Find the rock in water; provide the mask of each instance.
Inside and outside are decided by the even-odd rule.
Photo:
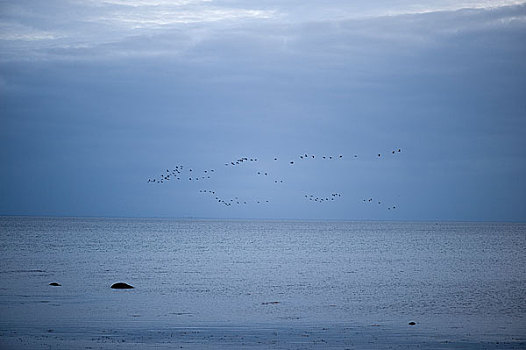
[[[120,282],[116,283],[114,283],[111,287],[111,288],[116,289],[130,289],[134,288],[134,287],[126,283]]]
[[[62,285],[56,282],[52,282],[48,284],[51,286],[60,286]]]

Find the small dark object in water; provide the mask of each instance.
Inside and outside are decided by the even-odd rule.
[[[275,305],[281,303],[277,301],[272,301],[270,302],[262,302],[262,305]]]
[[[60,286],[62,285],[56,282],[52,282],[48,284],[51,286]]]
[[[128,283],[119,282],[118,283],[114,283],[111,287],[111,288],[116,289],[130,289],[134,288],[133,286],[126,284]]]
[[[412,326],[415,325],[416,325],[416,323],[412,321],[408,323],[408,324]]]

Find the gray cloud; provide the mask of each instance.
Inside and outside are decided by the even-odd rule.
[[[260,2],[257,8],[238,1],[208,1],[194,0],[173,2],[157,1],[49,1],[42,3],[22,1],[2,3],[0,44],[3,50],[2,60],[41,59],[84,59],[158,55],[181,56],[203,41],[213,40],[218,35],[243,35],[261,45],[272,39],[274,48],[285,50],[298,41],[306,41],[310,44],[315,44],[317,39],[336,38],[341,41],[331,47],[320,47],[336,54],[350,47],[361,48],[361,42],[371,39],[379,44],[393,41],[404,42],[408,45],[428,42],[430,35],[444,34],[473,29],[473,26],[498,26],[524,21],[524,11],[519,7],[505,6],[520,2],[516,1],[483,2],[477,1],[438,1],[423,7],[418,2],[410,1],[362,3],[336,2],[330,5],[313,2],[308,4],[293,2]],[[484,8],[491,5],[491,10],[478,10],[451,12],[463,8]],[[340,38],[343,34],[349,37],[343,43]],[[446,21],[441,24],[437,19]]]

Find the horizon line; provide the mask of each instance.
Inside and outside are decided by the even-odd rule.
[[[434,220],[426,219],[399,220],[395,219],[330,219],[315,218],[313,219],[299,218],[243,218],[227,217],[229,218],[182,216],[183,217],[167,216],[107,216],[85,215],[43,215],[21,214],[0,214],[0,218],[30,218],[81,219],[127,219],[146,220],[144,219],[159,220],[188,221],[239,221],[270,222],[274,221],[287,222],[366,222],[421,223],[503,223],[526,224],[526,220],[522,221],[516,220],[467,220],[445,219],[438,219]]]

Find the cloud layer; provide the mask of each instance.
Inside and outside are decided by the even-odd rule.
[[[439,1],[423,4],[413,1],[381,2],[357,2],[339,1],[328,4],[317,2],[308,3],[293,1],[282,2],[270,1],[258,2],[257,8],[242,1],[213,1],[201,0],[167,1],[48,1],[42,4],[30,1],[2,2],[0,19],[1,23],[0,44],[2,48],[1,60],[67,59],[87,57],[91,59],[113,54],[122,56],[137,55],[181,55],[203,41],[220,35],[225,36],[241,34],[256,42],[269,35],[287,45],[296,38],[308,39],[301,31],[311,26],[322,30],[328,28],[330,32],[321,32],[315,34],[328,37],[340,34],[352,34],[344,41],[351,42],[352,37],[389,37],[402,40],[415,40],[424,38],[433,32],[456,31],[468,29],[473,25],[505,25],[509,22],[524,22],[524,11],[517,11],[509,5],[524,4],[524,1]],[[487,9],[501,14],[495,18],[488,18],[480,23],[470,23],[470,15],[452,15],[453,21],[448,20],[449,27],[434,21],[432,17],[408,16],[426,14],[444,18],[443,11],[451,12],[463,9]],[[352,33],[337,33],[335,28],[351,29]],[[507,8],[511,10],[496,11],[500,8]],[[427,23],[422,23],[421,18],[426,18]],[[468,22],[464,23],[460,17],[464,17]],[[145,41],[151,45],[145,47]],[[399,33],[399,28],[406,32]]]

